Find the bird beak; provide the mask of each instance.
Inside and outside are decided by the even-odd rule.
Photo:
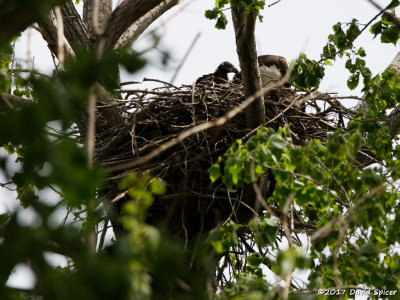
[[[231,73],[232,72],[236,74],[238,74],[239,73],[237,69],[234,67],[231,69]]]

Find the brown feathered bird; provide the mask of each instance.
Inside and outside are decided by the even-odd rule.
[[[281,79],[284,75],[285,76],[288,70],[288,65],[286,60],[284,57],[275,55],[263,55],[258,57],[258,61],[260,70],[260,74],[262,82],[262,86],[263,88],[271,86]],[[233,78],[233,82],[238,83],[242,82],[241,71]]]
[[[260,75],[262,82],[262,87],[264,88],[272,86],[278,81],[286,74],[288,69],[288,65],[286,60],[283,56],[269,55],[263,55],[258,57],[258,61],[260,70]]]
[[[238,74],[238,70],[231,63],[227,61],[223,61],[217,68],[214,73],[207,74],[200,77],[196,80],[196,84],[205,81],[212,81],[216,83],[222,83],[228,81],[228,75],[229,73],[233,73]]]

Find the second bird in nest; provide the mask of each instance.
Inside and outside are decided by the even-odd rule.
[[[275,55],[263,55],[258,57],[258,62],[260,71],[260,75],[262,83],[262,88],[267,88],[272,86],[284,76],[285,76],[288,70],[288,65],[286,60],[284,57]],[[239,73],[233,78],[233,82],[238,84],[242,82],[241,72],[237,72]]]
[[[233,66],[233,64],[227,61],[223,61],[218,67],[215,71],[214,73],[207,74],[200,77],[196,80],[196,83],[200,83],[204,81],[212,81],[216,83],[223,83],[228,81],[229,80],[228,75],[229,73],[233,73],[238,74],[238,70]]]

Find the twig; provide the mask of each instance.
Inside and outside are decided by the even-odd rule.
[[[201,34],[202,33],[198,32],[187,50],[183,58],[176,69],[174,74],[170,80],[171,84],[173,84],[183,65],[188,57],[190,53],[194,48],[194,47],[201,35]]]
[[[346,44],[343,48],[346,48],[352,44],[368,27],[372,22],[380,16],[383,12],[381,11],[370,20],[360,31],[355,37]],[[321,58],[320,60],[315,63],[318,64],[322,62],[335,56],[343,50],[339,50],[334,53],[326,57]]]
[[[100,237],[98,249],[100,250],[104,249],[103,248],[105,238],[108,228],[109,219],[105,219],[104,222],[103,229]]]
[[[395,22],[396,27],[400,28],[400,21],[394,14],[386,12],[386,8],[383,8],[378,4],[374,1],[372,0],[368,0],[368,2],[369,2],[379,10],[380,10],[380,14],[382,13],[388,17],[394,24]]]
[[[268,7],[271,7],[277,4],[283,0],[278,0],[268,5]]]

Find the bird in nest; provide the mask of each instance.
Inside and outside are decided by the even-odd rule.
[[[275,55],[263,55],[258,57],[258,62],[260,71],[260,75],[262,82],[262,87],[267,88],[272,86],[283,77],[285,76],[288,70],[288,65],[286,60],[284,57]],[[232,81],[235,83],[241,83],[242,79],[241,72],[238,72],[235,76]]]
[[[228,79],[228,74],[231,73],[235,73],[236,75],[238,74],[238,70],[233,66],[233,64],[227,61],[223,61],[217,68],[214,73],[207,74],[200,77],[196,80],[196,83],[200,83],[206,81],[212,81],[218,84],[221,83],[227,82],[229,78]]]

